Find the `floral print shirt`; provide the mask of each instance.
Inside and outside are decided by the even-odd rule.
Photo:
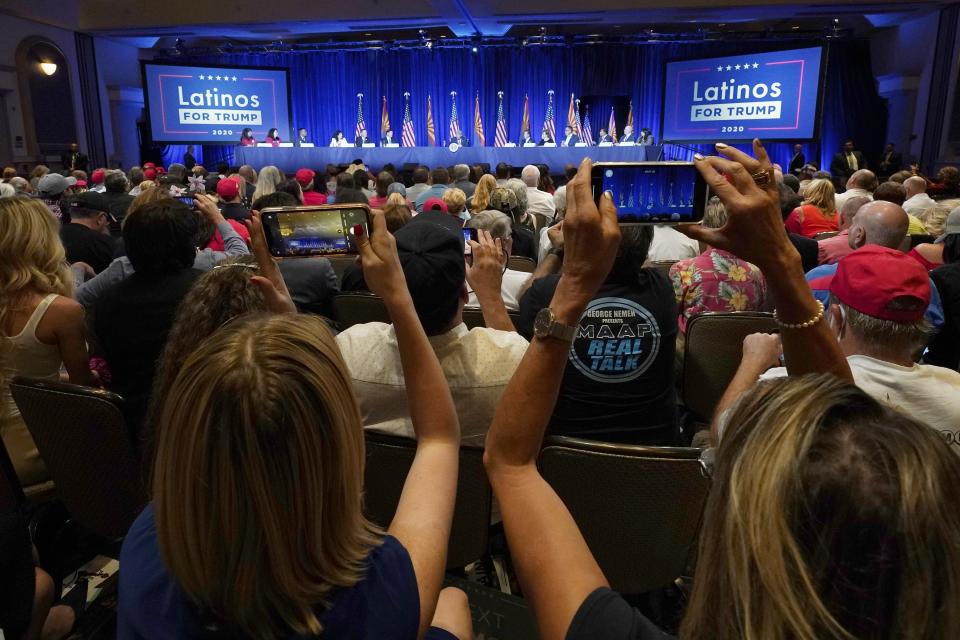
[[[766,283],[759,268],[725,251],[710,248],[698,257],[677,262],[671,268],[669,273],[673,286],[679,310],[678,322],[681,333],[685,333],[687,320],[695,315],[712,312],[753,311],[762,309],[766,296]]]

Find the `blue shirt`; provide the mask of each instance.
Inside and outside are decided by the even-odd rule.
[[[931,292],[930,301],[924,317],[935,329],[939,330],[944,323],[944,314],[940,296],[935,284],[930,280]],[[837,269],[838,263],[827,265],[821,265],[809,271],[805,276],[808,283],[816,279],[835,275]],[[812,288],[813,294],[819,301],[823,303],[825,310],[829,307],[829,291],[825,289]]]
[[[147,506],[134,523],[124,541],[120,556],[122,569],[120,576],[117,636],[118,640],[145,639],[195,639],[219,637],[204,629],[199,613],[165,567],[159,550],[152,504]],[[322,639],[367,640],[381,639],[414,640],[417,636],[419,621],[419,595],[414,570],[409,554],[396,538],[386,536],[381,545],[370,552],[365,576],[353,586],[334,593],[330,608],[319,615],[324,629]]]
[[[418,213],[422,213],[425,202],[430,198],[438,198],[442,199],[444,192],[448,189],[447,185],[432,185],[418,196],[415,201],[415,208]]]

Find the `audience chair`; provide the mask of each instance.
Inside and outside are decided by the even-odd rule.
[[[108,391],[65,383],[16,377],[10,385],[12,395],[56,486],[57,494],[77,523],[91,532],[107,539],[115,539],[123,537],[146,503],[146,496],[142,485],[141,468],[122,411],[122,398]]]
[[[482,310],[478,308],[468,308],[463,308],[463,321],[467,328],[471,329],[479,327],[486,327],[484,320]],[[515,329],[519,319],[519,312],[515,311],[507,311]]]
[[[338,283],[342,282],[344,273],[348,266],[355,263],[356,259],[356,255],[330,255],[325,257],[329,259],[332,266],[337,277]]]
[[[816,233],[812,238],[817,241],[827,239],[836,236],[840,232],[834,231],[830,231],[826,232],[822,232]]]
[[[524,256],[510,256],[508,260],[508,268],[515,271],[520,271],[529,273],[533,273],[537,267],[536,262],[531,258]]]
[[[553,487],[572,515],[612,589],[627,594],[638,594],[669,586],[684,573],[695,544],[710,483],[701,456],[701,449],[614,444],[564,437],[548,437],[540,454],[539,465],[543,477]]]
[[[763,312],[724,312],[696,315],[688,321],[684,347],[681,397],[685,406],[699,422],[709,423],[720,399],[741,363],[743,337],[753,333],[777,333],[778,329],[772,314]]]
[[[920,244],[929,243],[933,243],[936,239],[934,236],[926,234],[916,234],[918,235],[909,236],[911,241],[910,248],[913,248]]]
[[[535,231],[539,232],[540,230],[550,226],[550,222],[545,214],[535,213],[531,215],[533,215],[535,222]]]
[[[650,263],[649,266],[660,271],[665,275],[669,275],[669,272],[672,266],[679,261],[673,260],[658,260]]]
[[[347,293],[339,294],[333,298],[333,316],[342,331],[354,325],[373,322],[392,323],[382,298],[373,294],[367,293]]]
[[[898,250],[904,253],[909,252],[912,247],[912,236],[906,235],[900,243],[898,247]]]
[[[457,494],[447,558],[447,569],[461,568],[481,558],[486,554],[491,513],[492,493],[482,461],[483,447],[462,445],[460,450]],[[394,516],[404,483],[416,453],[416,440],[365,430],[366,454],[364,501],[364,513],[373,522],[384,528],[388,527]]]

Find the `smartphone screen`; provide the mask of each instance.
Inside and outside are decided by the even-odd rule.
[[[333,206],[266,209],[262,212],[262,219],[269,249],[272,255],[279,257],[306,256],[344,254],[356,254],[357,250],[352,231],[354,226],[361,224],[369,234],[369,209],[363,205],[353,205],[341,207]]]
[[[174,199],[176,199],[183,203],[192,208],[196,208],[196,203],[192,195],[188,195],[186,196],[178,196]]]
[[[642,162],[638,163],[599,163],[593,166],[593,195],[598,202],[603,191],[611,191],[618,211],[618,221],[623,224],[675,224],[702,221],[708,188],[693,163],[681,162]]]
[[[463,228],[464,248],[464,255],[472,255],[472,249],[469,243],[471,240],[477,243],[477,230],[472,228]]]

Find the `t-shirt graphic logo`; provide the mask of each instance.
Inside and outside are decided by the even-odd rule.
[[[577,370],[591,380],[604,383],[627,382],[640,376],[652,365],[659,351],[661,338],[659,327],[652,314],[642,306],[630,300],[616,297],[595,299],[588,305],[579,322],[577,337],[571,347],[569,359]]]

